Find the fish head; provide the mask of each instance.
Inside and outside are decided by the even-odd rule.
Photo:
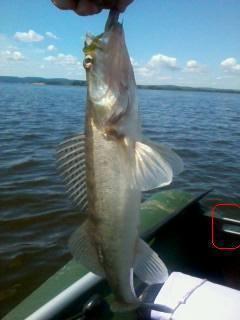
[[[125,40],[123,26],[119,23],[115,23],[111,28],[98,36],[95,37],[92,35],[87,34],[85,43],[84,52],[85,56],[83,64],[87,74],[88,94],[88,99],[90,100],[96,119],[99,123],[103,124],[110,119],[115,118],[126,111],[128,102],[129,92],[129,86],[133,80],[135,84],[134,76],[130,59],[125,43]]]

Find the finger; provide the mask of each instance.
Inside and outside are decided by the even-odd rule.
[[[116,8],[116,6],[117,0],[95,0],[94,2],[100,7],[103,9],[112,9]]]
[[[76,13],[83,16],[87,15],[91,15],[99,13],[102,9],[101,7],[97,5],[94,1],[90,0],[80,0],[78,3],[76,8],[74,9]]]
[[[72,10],[76,9],[78,1],[76,0],[51,0],[55,6],[56,6],[60,9],[67,10]]]

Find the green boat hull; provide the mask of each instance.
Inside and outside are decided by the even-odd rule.
[[[199,206],[198,201],[203,195],[199,197],[195,197],[189,193],[177,190],[167,190],[155,194],[148,200],[143,203],[140,212],[141,218],[140,233],[142,237],[149,241],[152,246],[156,250],[166,263],[171,271],[175,270],[190,271],[198,265],[200,259],[203,255],[209,245],[208,243],[201,244],[195,243],[194,236],[197,232],[191,229],[196,227],[196,222],[199,227],[199,221],[204,224],[202,220],[204,210]],[[2,319],[5,320],[22,320],[27,318],[36,311],[72,285],[81,278],[83,278],[89,271],[81,265],[71,260],[14,309]],[[71,313],[79,311],[85,302],[94,294],[98,293],[108,301],[112,300],[110,290],[104,280],[102,280],[91,288],[84,294],[62,311],[59,305],[59,312],[52,319],[67,319]],[[122,319],[122,314],[112,314],[109,310],[103,317],[103,315],[98,319]],[[135,319],[135,313],[124,314],[124,319]],[[191,226],[190,230],[184,228],[184,221],[188,221],[191,218],[193,223],[186,224]],[[191,255],[191,250],[199,250],[198,254],[193,251]],[[188,270],[189,262],[191,262],[191,270]],[[186,238],[186,232],[189,232],[189,238]],[[183,233],[181,237],[181,229]],[[207,238],[204,235],[203,239]]]

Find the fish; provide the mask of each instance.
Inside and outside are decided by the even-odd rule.
[[[139,238],[139,215],[142,192],[171,184],[173,177],[183,171],[183,163],[179,156],[169,148],[151,141],[142,135],[141,123],[138,109],[137,88],[133,69],[126,44],[123,26],[111,12],[104,32],[97,36],[90,34],[86,35],[83,64],[86,71],[87,85],[87,100],[85,122],[85,131],[67,139],[59,145],[57,154],[59,169],[64,179],[69,196],[80,211],[86,213],[86,219],[77,229],[70,238],[69,245],[73,257],[89,270],[105,278],[112,290],[115,299],[110,308],[115,312],[123,312],[136,309],[143,303],[135,293],[133,279],[134,275],[147,284],[162,283],[168,278],[168,270],[164,263],[148,244]]]

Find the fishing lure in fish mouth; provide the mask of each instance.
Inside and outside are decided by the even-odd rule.
[[[183,164],[180,158],[170,148],[152,142],[142,136],[138,108],[136,83],[133,70],[125,41],[123,26],[118,21],[118,12],[111,12],[103,33],[98,36],[87,34],[84,49],[85,58],[83,63],[86,70],[87,82],[87,103],[84,134],[79,134],[64,141],[58,148],[58,166],[66,184],[67,191],[73,203],[82,211],[86,212],[86,221],[78,228],[70,239],[69,245],[74,258],[91,271],[101,276],[105,277],[115,296],[115,301],[111,306],[114,311],[125,311],[137,308],[143,304],[136,295],[133,283],[133,274],[147,284],[163,283],[168,278],[168,272],[164,263],[148,244],[139,238],[138,229],[141,192],[168,185],[172,182],[173,177],[183,171]]]

